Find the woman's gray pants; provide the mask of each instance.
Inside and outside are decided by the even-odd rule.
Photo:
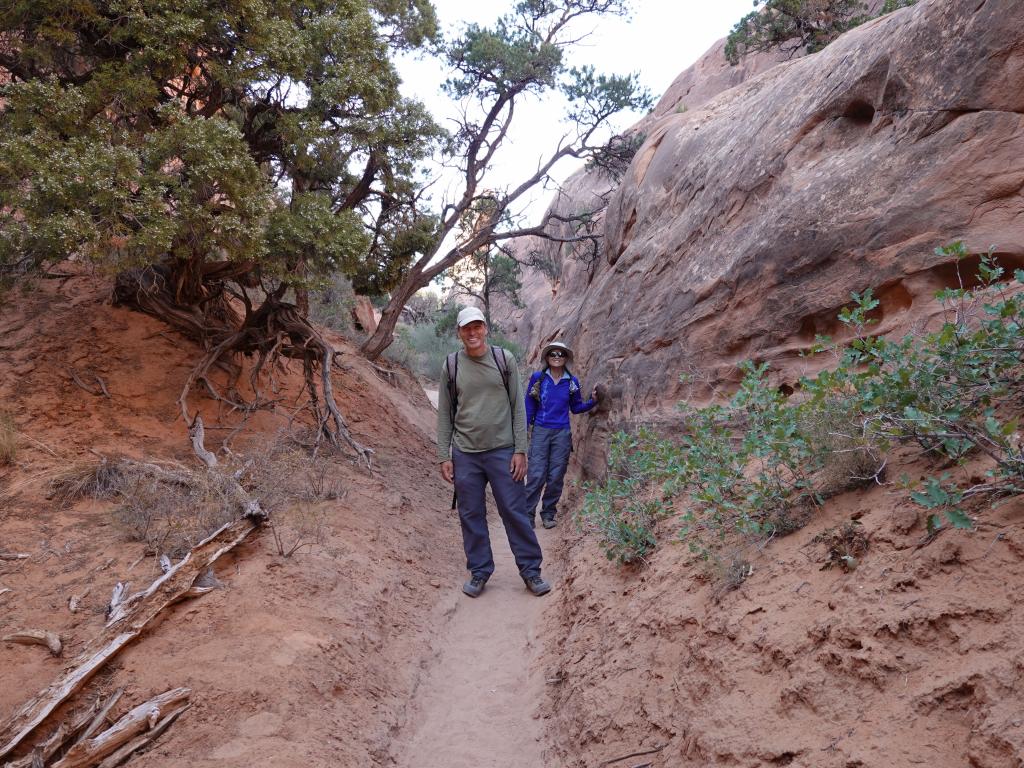
[[[531,522],[535,519],[536,508],[543,489],[543,505],[541,511],[542,519],[553,520],[557,513],[557,505],[563,489],[563,482],[572,448],[571,429],[550,429],[534,425],[532,433],[528,458],[527,505]]]

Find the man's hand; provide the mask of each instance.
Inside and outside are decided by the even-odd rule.
[[[527,472],[527,457],[525,453],[514,453],[511,460],[510,468],[513,480],[518,483],[522,481],[526,476]]]
[[[450,483],[453,483],[454,467],[452,460],[448,460],[441,463],[440,467],[442,476],[444,480]]]

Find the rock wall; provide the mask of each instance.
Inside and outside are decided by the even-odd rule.
[[[732,84],[724,75],[705,88],[699,84],[700,62],[669,90],[688,106],[683,113],[662,105],[644,124],[647,137],[610,202],[604,224],[604,251],[599,261],[586,264],[559,250],[560,272],[556,294],[540,302],[537,277],[528,278],[529,320],[509,321],[533,355],[542,341],[558,336],[573,343],[585,382],[605,381],[615,396],[607,420],[590,419],[582,430],[584,465],[599,458],[607,430],[642,422],[671,422],[673,405],[683,397],[706,399],[736,381],[736,363],[746,359],[769,361],[779,385],[793,381],[811,365],[801,355],[819,333],[841,334],[836,316],[853,292],[873,287],[881,300],[881,332],[903,330],[935,313],[934,292],[957,281],[956,267],[935,254],[935,247],[962,238],[974,252],[993,248],[1007,266],[1024,265],[1024,7],[1018,0],[924,0],[913,7],[867,22],[813,56],[777,64],[715,95],[715,88]],[[589,195],[602,181],[583,173],[567,184],[566,193]],[[696,391],[679,383],[679,373],[697,372],[704,385]],[[580,201],[564,194],[553,207],[571,211]]]

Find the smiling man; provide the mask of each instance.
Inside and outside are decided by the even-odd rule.
[[[447,357],[442,368],[439,395],[437,432],[440,467],[445,481],[454,482],[464,546],[470,578],[463,586],[463,592],[472,598],[480,595],[494,568],[486,516],[485,489],[489,483],[520,574],[531,593],[540,596],[552,589],[541,576],[542,553],[528,515],[524,481],[527,472],[525,411],[516,359],[505,349],[488,345],[488,330],[483,313],[476,307],[460,310],[457,321],[459,338],[464,349]]]

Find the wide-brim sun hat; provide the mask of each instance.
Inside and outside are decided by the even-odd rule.
[[[566,354],[566,358],[570,363],[573,359],[574,355],[572,350],[565,343],[555,341],[548,344],[543,348],[541,355],[541,361],[546,361],[548,354],[553,350],[561,350]]]

